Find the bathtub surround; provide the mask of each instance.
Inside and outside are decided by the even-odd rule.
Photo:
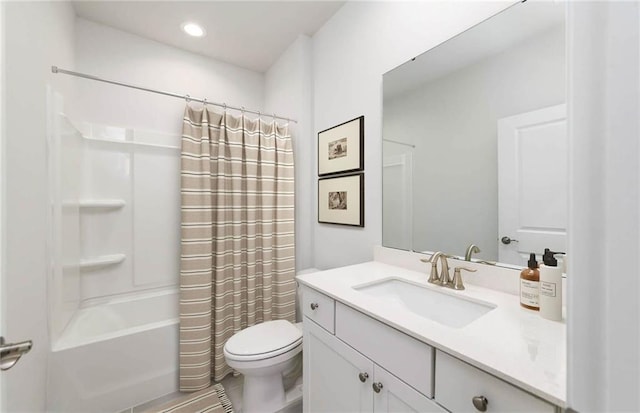
[[[196,391],[208,387],[211,379],[218,381],[233,370],[224,361],[223,347],[227,339],[240,330],[264,321],[282,319],[295,322],[294,174],[293,152],[288,127],[272,122],[235,117],[227,113],[220,114],[206,109],[195,109],[187,105],[184,117],[181,169],[182,223],[180,286],[180,391]]]

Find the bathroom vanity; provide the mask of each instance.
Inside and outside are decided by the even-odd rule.
[[[556,412],[564,409],[566,398],[566,333],[564,324],[543,319],[535,312],[521,308],[516,295],[468,284],[463,292],[427,284],[427,266],[422,273],[373,260],[367,263],[299,276],[303,297],[302,302],[304,326],[303,350],[304,364],[304,412],[419,412],[470,411],[515,412],[519,411]]]

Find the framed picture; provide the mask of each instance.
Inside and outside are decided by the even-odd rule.
[[[359,117],[318,133],[318,175],[323,176],[341,173],[360,171],[364,170],[364,116]]]
[[[325,223],[364,227],[364,173],[336,177],[324,178],[318,179],[318,223]]]

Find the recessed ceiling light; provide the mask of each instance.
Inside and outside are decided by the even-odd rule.
[[[186,22],[181,25],[183,31],[189,35],[195,37],[201,37],[205,35],[205,30],[199,25],[193,22]]]

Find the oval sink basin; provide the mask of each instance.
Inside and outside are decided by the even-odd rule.
[[[385,305],[392,305],[411,312],[422,317],[450,327],[459,328],[463,327],[494,309],[497,305],[477,300],[472,300],[466,297],[460,297],[449,291],[445,290],[441,292],[428,287],[401,279],[393,277],[353,287],[356,291],[384,300]]]

